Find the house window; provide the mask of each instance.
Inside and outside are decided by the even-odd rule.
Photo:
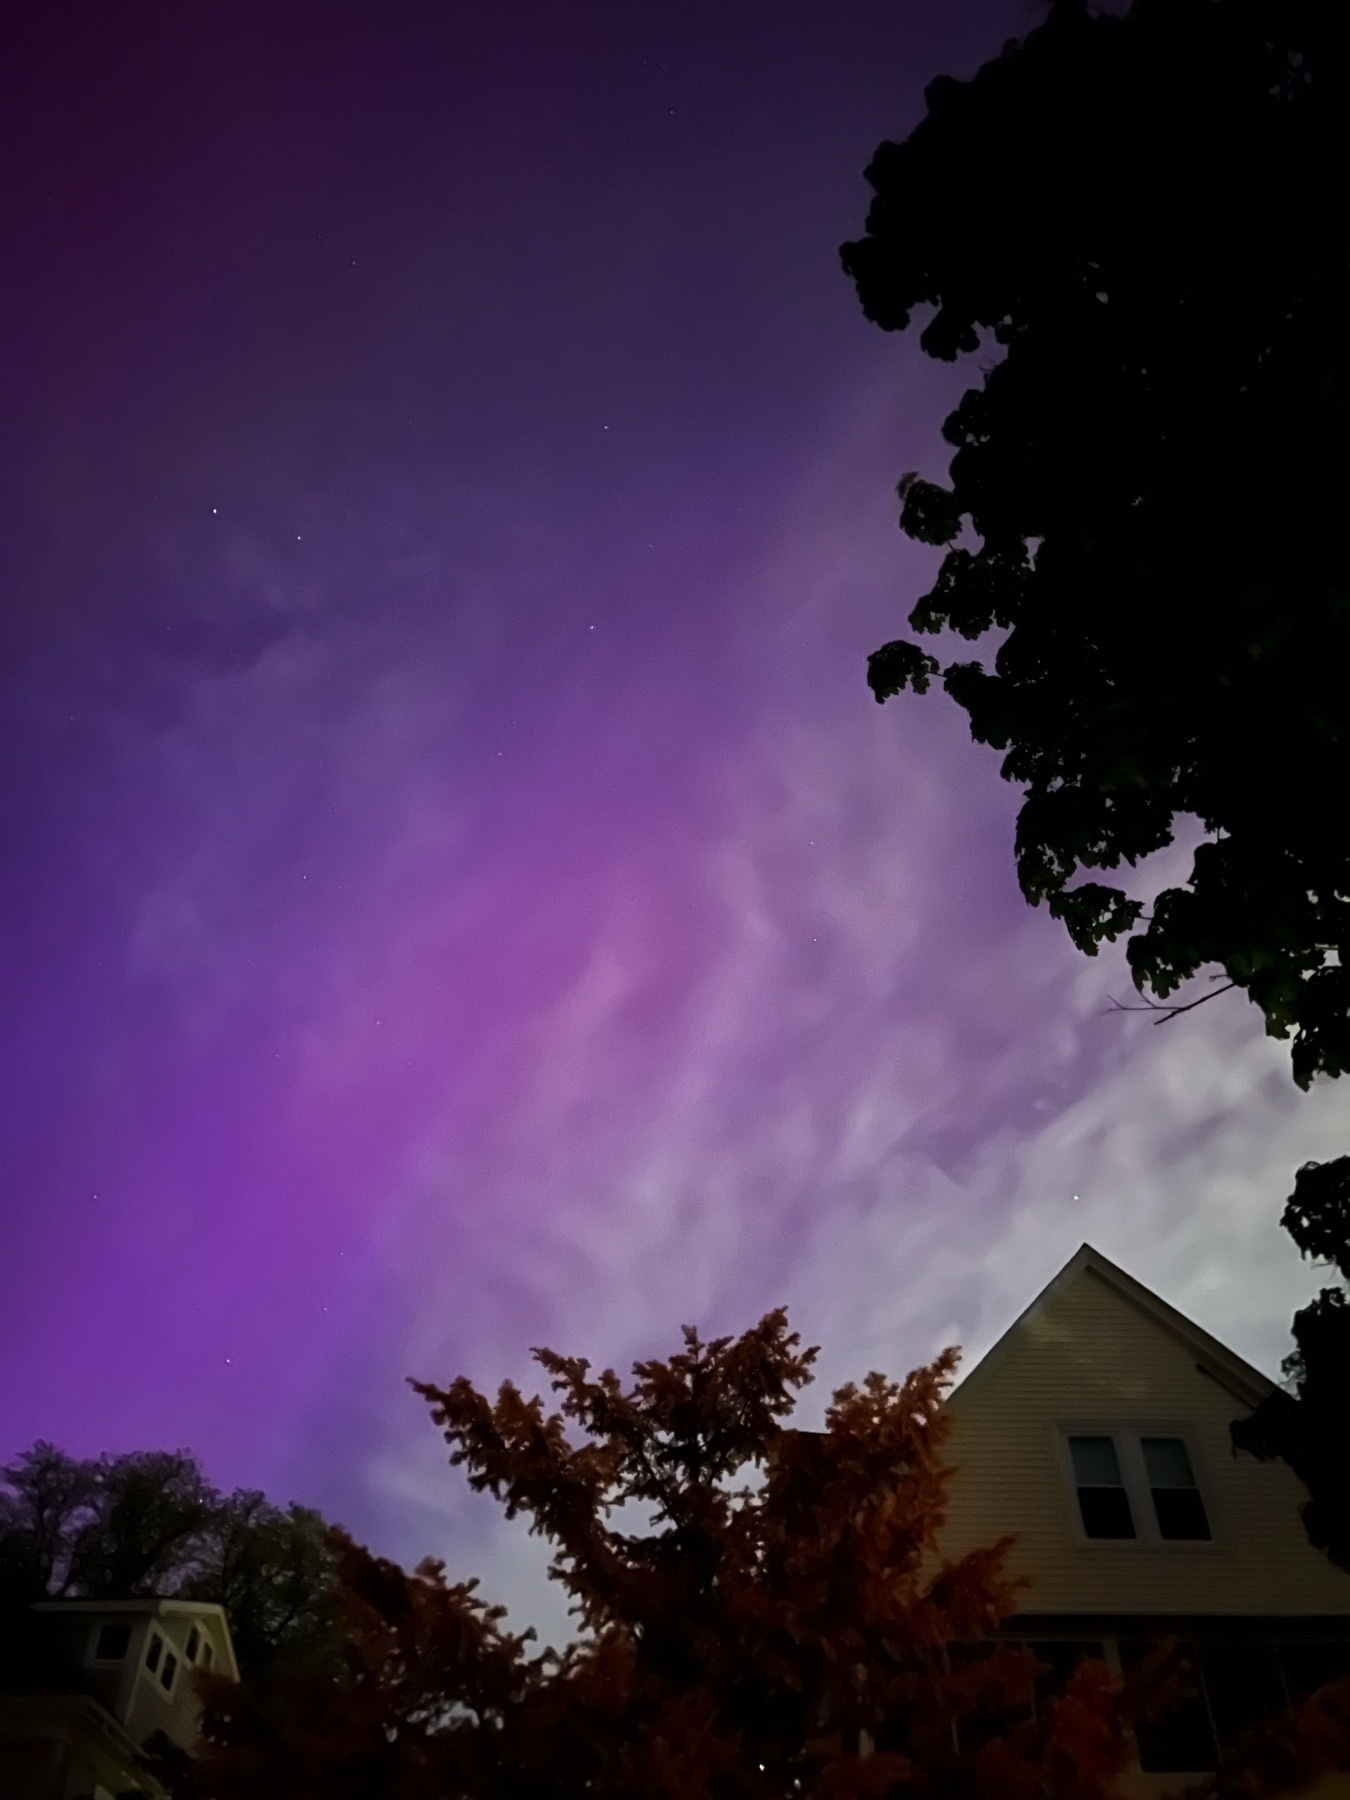
[[[1124,1483],[1114,1440],[1110,1435],[1074,1435],[1069,1438],[1069,1449],[1082,1527],[1087,1538],[1101,1540],[1129,1540],[1136,1536],[1128,1491]]]
[[[125,1657],[130,1644],[130,1626],[119,1623],[109,1623],[101,1626],[97,1634],[93,1655],[94,1660],[105,1662],[120,1662]]]
[[[209,1640],[203,1643],[201,1653],[201,1667],[207,1671],[211,1668],[213,1661],[213,1647]]]
[[[1091,1541],[1206,1544],[1212,1541],[1211,1525],[1186,1438],[1179,1433],[1103,1427],[1066,1431],[1065,1442],[1082,1532]]]
[[[1035,1679],[1034,1697],[1037,1715],[1043,1717],[1048,1704],[1063,1697],[1075,1672],[1086,1661],[1104,1661],[1104,1647],[1101,1641],[1049,1640],[1027,1641],[1024,1647],[1035,1657],[1039,1667]]]
[[[1328,1640],[1319,1642],[1289,1642],[1280,1647],[1280,1664],[1291,1702],[1301,1702],[1326,1683],[1350,1677],[1350,1641]]]
[[[171,1691],[178,1664],[177,1657],[170,1651],[164,1658],[163,1667],[160,1674],[160,1682],[166,1692]]]
[[[1146,1773],[1197,1774],[1212,1771],[1217,1763],[1217,1744],[1193,1645],[1181,1644],[1159,1675],[1174,1682],[1172,1704],[1137,1720],[1134,1729],[1140,1769]],[[1156,1648],[1150,1642],[1122,1640],[1119,1647],[1123,1673],[1128,1677]]]
[[[1211,1534],[1202,1497],[1197,1486],[1184,1439],[1173,1436],[1143,1436],[1140,1441],[1144,1464],[1160,1537],[1171,1540],[1210,1540]]]
[[[1244,1732],[1283,1712],[1299,1695],[1289,1677],[1288,1654],[1296,1646],[1280,1645],[1239,1632],[1223,1638],[1178,1645],[1170,1656],[1157,1662],[1159,1646],[1140,1640],[1122,1640],[1119,1646],[1122,1670],[1128,1677],[1147,1657],[1154,1658],[1154,1678],[1160,1685],[1155,1698],[1134,1725],[1139,1764],[1143,1772],[1169,1775],[1206,1773],[1214,1769],[1221,1754],[1231,1750]]]
[[[185,1652],[186,1660],[190,1663],[196,1663],[201,1640],[201,1635],[197,1627],[193,1626],[189,1632]]]
[[[157,1633],[153,1633],[150,1639],[145,1660],[145,1668],[153,1674],[159,1667],[164,1646],[162,1637]]]
[[[1286,1709],[1287,1696],[1273,1644],[1237,1638],[1200,1644],[1200,1667],[1211,1719],[1221,1748],[1230,1749],[1241,1734]]]

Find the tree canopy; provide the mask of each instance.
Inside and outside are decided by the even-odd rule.
[[[135,1452],[80,1460],[41,1440],[0,1471],[0,1605],[18,1606],[47,1597],[118,1599],[147,1595],[213,1600],[226,1606],[240,1669],[259,1676],[280,1663],[336,1668],[333,1559],[327,1524],[317,1512],[301,1507],[278,1508],[257,1491],[239,1490],[225,1496],[209,1483],[188,1452]]]
[[[927,88],[927,115],[903,144],[883,143],[866,173],[875,192],[863,237],[841,252],[868,318],[895,332],[922,318],[921,349],[945,361],[983,351],[982,373],[943,426],[953,453],[945,482],[908,474],[900,484],[902,530],[946,551],[934,586],[909,613],[911,630],[981,640],[980,653],[945,662],[910,640],[887,643],[869,659],[869,682],[878,701],[936,678],[968,714],[974,739],[1003,751],[1002,774],[1024,790],[1014,845],[1020,884],[1089,953],[1123,933],[1136,985],[1162,1002],[1205,969],[1245,991],[1275,1036],[1290,1037],[1297,1082],[1350,1069],[1350,706],[1350,589],[1338,523],[1350,459],[1350,229],[1344,208],[1323,201],[1325,172],[1350,163],[1350,17],[1332,0],[1137,0],[1122,16],[1057,0],[1044,23],[965,83],[943,77]],[[1164,849],[1187,819],[1204,827],[1189,876],[1145,909],[1124,887],[1091,878]]]
[[[445,1389],[417,1383],[471,1485],[527,1518],[555,1549],[552,1573],[569,1594],[580,1635],[566,1650],[537,1652],[465,1583],[451,1585],[436,1562],[410,1576],[345,1541],[342,1548],[349,1670],[344,1682],[293,1681],[277,1695],[214,1685],[206,1712],[207,1756],[196,1777],[211,1800],[319,1800],[358,1792],[372,1800],[465,1796],[758,1797],[967,1794],[1100,1800],[1126,1753],[1100,1664],[1078,1670],[1064,1691],[1033,1706],[1041,1668],[1024,1648],[989,1641],[1015,1596],[997,1545],[946,1565],[933,1552],[945,1485],[941,1401],[955,1362],[951,1352],[899,1384],[877,1375],[837,1393],[821,1434],[783,1425],[813,1361],[777,1311],[739,1338],[705,1342],[689,1330],[677,1355],[637,1365],[631,1387],[577,1359],[536,1351],[560,1398],[556,1411],[506,1384],[494,1403],[462,1379]]]
[[[1350,1571],[1350,1435],[1347,1431],[1347,1396],[1350,1392],[1350,1296],[1345,1285],[1325,1287],[1293,1320],[1295,1348],[1283,1365],[1293,1391],[1275,1390],[1250,1416],[1232,1425],[1234,1446],[1263,1459],[1282,1458],[1302,1480],[1310,1495],[1301,1512],[1308,1538],[1338,1566]],[[1324,1164],[1309,1162],[1299,1170],[1282,1222],[1305,1256],[1335,1265],[1343,1283],[1350,1283],[1350,1155]]]
[[[554,1409],[506,1384],[493,1402],[466,1381],[417,1385],[470,1484],[528,1520],[553,1548],[552,1575],[569,1594],[579,1635],[564,1651],[537,1650],[466,1582],[451,1583],[431,1560],[412,1574],[338,1539],[347,1671],[337,1679],[301,1674],[261,1687],[204,1680],[206,1753],[194,1768],[179,1764],[179,1794],[208,1800],[724,1800],[1107,1800],[1128,1758],[1127,1720],[1164,1711],[1184,1676],[1161,1651],[1127,1694],[1115,1693],[1101,1662],[1055,1672],[998,1631],[1017,1601],[1000,1543],[945,1561],[938,1547],[946,1484],[944,1395],[956,1361],[951,1351],[899,1383],[875,1374],[836,1393],[822,1432],[795,1431],[785,1421],[813,1362],[779,1310],[739,1337],[704,1342],[690,1329],[675,1356],[636,1364],[630,1385],[580,1359],[535,1351],[559,1398]],[[1331,1688],[1236,1752],[1208,1787],[1209,1800],[1291,1793],[1350,1757],[1350,1699]]]

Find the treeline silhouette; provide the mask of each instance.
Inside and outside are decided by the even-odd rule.
[[[335,1562],[327,1523],[317,1512],[297,1505],[280,1508],[255,1489],[221,1493],[206,1478],[188,1451],[143,1451],[79,1459],[41,1440],[0,1471],[0,1615],[11,1625],[33,1600],[61,1598],[121,1599],[149,1595],[220,1602],[226,1608],[241,1672],[260,1679],[279,1667],[300,1665],[333,1672],[341,1665],[334,1600]],[[4,1641],[21,1644],[23,1635],[7,1629]]]

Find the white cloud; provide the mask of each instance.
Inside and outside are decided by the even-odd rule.
[[[1288,1048],[1261,1037],[1255,1013],[1234,995],[1156,1030],[1150,1019],[1104,1015],[1129,984],[1119,955],[1083,960],[1054,922],[1021,906],[1010,884],[1012,797],[942,698],[875,710],[864,696],[858,652],[896,579],[889,516],[856,505],[860,463],[883,456],[874,416],[837,482],[817,481],[751,592],[777,587],[782,631],[763,635],[764,691],[744,752],[729,767],[716,825],[668,868],[713,919],[679,997],[638,1043],[626,1023],[632,1004],[661,973],[662,946],[644,926],[644,886],[615,873],[576,980],[539,1013],[489,1154],[459,1153],[429,1130],[405,1206],[390,1225],[399,1267],[447,1270],[422,1281],[405,1366],[442,1368],[465,1338],[455,1319],[466,1285],[462,1221],[436,1202],[452,1178],[495,1223],[469,1249],[477,1293],[511,1290],[512,1306],[476,1313],[472,1348],[480,1379],[531,1373],[509,1327],[528,1312],[556,1347],[620,1367],[676,1347],[680,1323],[734,1332],[786,1299],[796,1327],[824,1349],[804,1417],[817,1416],[832,1388],[877,1366],[899,1374],[954,1339],[978,1356],[1086,1238],[1264,1369],[1279,1363],[1292,1311],[1318,1284],[1277,1228],[1281,1202],[1298,1162],[1344,1150],[1345,1101],[1332,1086],[1301,1097],[1288,1078]],[[370,1478],[393,1511],[426,1458],[400,1417]],[[528,1614],[539,1571],[484,1527],[473,1549]],[[1148,888],[1190,854],[1184,844],[1139,878]],[[843,702],[838,669],[851,658],[857,702]],[[822,670],[820,693],[802,696],[802,666]]]

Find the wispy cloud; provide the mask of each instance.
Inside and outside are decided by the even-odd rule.
[[[386,1248],[417,1293],[405,1340],[405,1367],[438,1379],[458,1371],[470,1344],[473,1378],[533,1380],[522,1333],[618,1367],[674,1346],[682,1322],[736,1332],[780,1300],[823,1356],[805,1415],[817,1415],[831,1388],[876,1366],[899,1373],[954,1340],[978,1356],[1085,1238],[1265,1368],[1279,1362],[1292,1310],[1317,1284],[1278,1230],[1279,1203],[1300,1160],[1337,1153],[1345,1106],[1330,1087],[1301,1097],[1287,1075],[1287,1050],[1260,1035],[1255,1014],[1233,995],[1159,1030],[1146,1018],[1110,1013],[1108,995],[1129,989],[1120,955],[1083,960],[1051,920],[1026,908],[1011,879],[1012,796],[942,699],[875,710],[863,695],[839,707],[827,672],[823,699],[767,692],[697,837],[605,872],[596,887],[586,952],[570,981],[530,1019],[487,1137],[469,1151],[428,1129],[416,1177],[386,1220]],[[770,559],[793,652],[829,672],[844,647],[857,674],[859,636],[895,576],[879,546],[890,521],[856,514],[856,446],[836,486],[819,479]],[[395,1402],[368,1476],[382,1525],[406,1552],[414,1494],[419,1530],[465,1546],[453,1478],[406,1408]],[[520,1609],[544,1608],[538,1570],[478,1517],[473,1548]],[[662,930],[674,897],[701,921],[675,972],[664,966]],[[486,1300],[465,1298],[465,1285],[513,1296],[490,1330]],[[467,1222],[451,1191],[472,1193],[477,1223]]]

